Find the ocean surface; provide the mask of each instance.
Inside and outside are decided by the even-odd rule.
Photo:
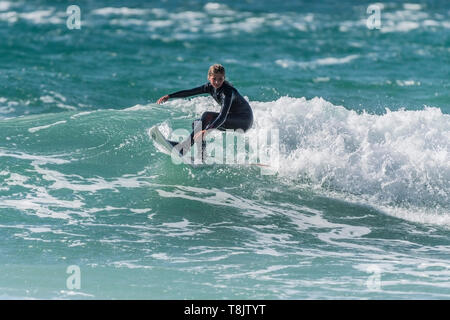
[[[0,1],[0,299],[450,299],[450,1],[444,0],[414,2],[229,0],[217,2],[199,1],[10,1]],[[277,154],[276,162],[270,157],[271,174],[263,173],[264,167],[245,164],[217,164],[193,167],[171,162],[171,157],[157,150],[147,131],[156,124],[166,136],[190,126],[205,111],[219,111],[219,107],[209,95],[171,100],[159,106],[154,102],[164,94],[205,84],[209,65],[220,62],[226,67],[227,78],[251,104],[255,117],[254,126],[243,137],[263,141],[264,154]],[[66,11],[71,4],[78,5],[81,29],[76,29],[76,11]],[[217,146],[223,133],[212,133],[210,143]],[[276,138],[266,140],[265,132],[276,132]]]

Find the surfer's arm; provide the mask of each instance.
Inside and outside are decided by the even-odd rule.
[[[184,90],[169,94],[169,98],[183,98],[192,96],[200,94],[208,93],[207,89],[207,85],[203,85],[192,89]]]
[[[164,95],[166,96],[163,96],[157,100],[157,104],[159,104],[163,103],[169,99],[169,95]]]
[[[226,120],[230,109],[234,98],[234,94],[233,90],[229,90],[228,92],[224,93],[224,97],[222,107],[220,113],[215,120],[206,127],[205,130],[214,129],[220,127]]]
[[[164,102],[170,99],[171,98],[183,98],[192,96],[200,94],[209,93],[207,84],[194,88],[186,90],[177,91],[177,92],[166,95],[158,99],[157,103],[159,104]]]

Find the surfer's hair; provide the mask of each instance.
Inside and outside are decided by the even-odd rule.
[[[216,74],[221,74],[225,75],[225,68],[220,64],[215,64],[211,66],[210,67],[208,71],[208,78],[213,75]]]

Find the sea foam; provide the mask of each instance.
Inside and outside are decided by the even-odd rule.
[[[270,128],[279,130],[279,175],[295,181],[306,181],[316,188],[348,195],[348,199],[357,199],[382,208],[394,208],[397,215],[408,218],[404,211],[420,211],[420,216],[410,218],[422,221],[433,222],[426,218],[426,212],[433,212],[437,217],[436,221],[450,224],[450,137],[450,116],[444,113],[438,108],[426,107],[422,110],[414,111],[401,110],[393,111],[386,109],[386,113],[380,115],[356,112],[333,104],[321,98],[312,99],[283,97],[275,101],[267,102],[251,102],[255,115],[255,129]]]

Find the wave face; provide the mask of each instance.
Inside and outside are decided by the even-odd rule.
[[[0,299],[10,299],[449,299],[450,257],[449,80],[448,76],[450,1],[442,0],[424,3],[385,2],[376,4],[381,11],[381,29],[367,28],[369,1],[295,1],[139,1],[79,1],[81,29],[68,29],[66,1],[0,1],[0,248]],[[161,95],[205,84],[208,67],[215,62],[226,66],[228,80],[248,99],[255,113],[255,126],[242,137],[261,141],[262,160],[270,163],[272,174],[263,174],[263,166],[218,164],[194,168],[174,163],[152,143],[147,130],[157,124],[166,136],[180,129],[188,130],[202,112],[220,110],[211,97],[171,100],[161,106],[154,103]],[[220,146],[220,133],[211,134],[211,146]],[[266,132],[277,132],[278,145],[268,141]],[[276,153],[277,159],[263,156]]]

